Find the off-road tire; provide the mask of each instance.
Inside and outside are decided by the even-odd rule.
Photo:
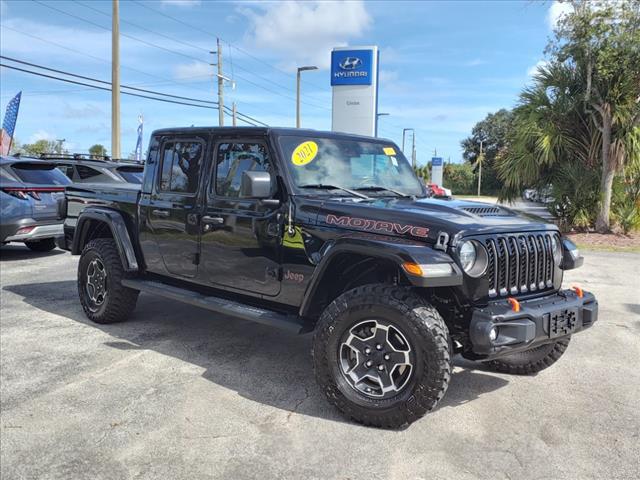
[[[535,374],[553,365],[565,352],[570,342],[571,337],[569,336],[551,343],[521,352],[508,355],[499,359],[487,362],[487,366],[493,370],[502,373],[521,375],[530,375]]]
[[[316,379],[329,401],[350,418],[365,425],[386,428],[398,428],[414,422],[435,408],[447,390],[451,375],[451,350],[448,329],[438,311],[410,289],[396,286],[375,284],[358,287],[341,295],[326,308],[319,319],[314,335],[312,352]],[[408,383],[395,397],[387,399],[373,399],[355,390],[344,379],[338,363],[338,351],[340,339],[344,332],[360,320],[377,318],[394,323],[408,339],[415,351],[415,368]]]
[[[107,324],[119,322],[126,320],[134,309],[139,295],[139,291],[122,286],[121,282],[126,276],[117,248],[113,239],[103,238],[98,238],[87,243],[82,252],[78,266],[78,292],[83,309],[87,317],[94,322],[101,324]],[[91,300],[86,292],[86,277],[89,263],[97,257],[103,265],[106,272],[106,278],[107,294],[102,305],[98,308],[91,304]]]
[[[30,250],[38,252],[48,252],[56,248],[55,239],[53,238],[46,238],[46,239],[31,241],[24,242],[25,244]]]

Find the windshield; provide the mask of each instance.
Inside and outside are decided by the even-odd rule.
[[[362,190],[367,194],[394,195],[393,191],[406,195],[422,196],[424,192],[421,184],[407,160],[394,144],[372,141],[335,138],[307,138],[299,136],[281,136],[279,140],[285,160],[298,193],[304,188],[306,192],[316,186],[318,193],[345,194],[337,189]],[[327,190],[326,187],[336,187],[336,190]]]

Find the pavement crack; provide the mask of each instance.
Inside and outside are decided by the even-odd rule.
[[[305,386],[304,389],[305,393],[304,397],[295,404],[293,408],[288,414],[285,422],[289,422],[291,418],[294,413],[298,413],[298,410],[305,401],[309,399],[311,395],[310,394],[308,387]]]

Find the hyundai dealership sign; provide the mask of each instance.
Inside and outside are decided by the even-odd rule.
[[[334,48],[331,55],[331,82],[333,94],[332,107],[332,131],[372,136],[376,136],[377,123],[378,56],[378,49],[375,45],[370,47],[344,47]]]
[[[372,85],[373,50],[332,50],[331,69],[331,85]]]

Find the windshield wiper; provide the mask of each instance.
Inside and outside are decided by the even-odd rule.
[[[355,190],[360,191],[370,191],[374,192],[379,191],[387,191],[395,194],[400,197],[407,198],[415,198],[415,196],[413,195],[409,195],[393,189],[387,187],[373,186],[369,186],[365,187],[360,187]]]
[[[342,187],[333,185],[323,184],[307,184],[305,185],[298,186],[298,188],[303,189],[311,189],[334,190],[341,190],[350,194],[357,197],[365,199],[372,199],[366,195],[356,191]]]

